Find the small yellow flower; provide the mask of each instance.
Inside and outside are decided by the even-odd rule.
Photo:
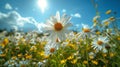
[[[109,55],[111,56],[109,57],[113,57],[115,54],[111,52]]]
[[[0,57],[5,57],[7,55],[5,54],[0,54]]]
[[[76,49],[78,48],[74,45],[76,44],[71,44],[71,43],[66,46],[68,46],[74,49]]]
[[[120,37],[119,37],[116,39],[120,41]]]
[[[18,58],[15,56],[13,56],[12,59],[15,60]]]
[[[66,59],[69,60],[70,60],[74,58],[73,54],[72,56],[70,56]]]
[[[92,55],[90,55],[89,58],[92,59],[95,57]]]
[[[36,46],[32,46],[30,49],[30,51],[36,52],[36,48],[37,50]]]
[[[64,59],[59,62],[62,64],[66,63],[66,59]]]
[[[8,44],[9,42],[8,38],[5,38],[3,42],[4,45]]]
[[[22,57],[22,54],[20,54],[16,55],[20,58]]]
[[[47,59],[48,59],[50,55],[45,55],[44,58]]]
[[[26,59],[31,59],[32,57],[32,55],[26,55],[26,57],[25,55]]]
[[[84,60],[83,62],[84,64],[88,64],[88,61]]]
[[[77,59],[75,59],[70,62],[73,64],[75,64],[77,61]]]
[[[3,49],[9,42],[8,38],[5,38],[1,44],[0,43],[0,47],[1,45]]]
[[[44,51],[42,51],[40,52],[37,53],[41,56],[44,56]]]
[[[102,56],[105,57],[108,55],[105,53],[103,53]]]
[[[98,65],[98,62],[96,60],[92,60],[91,62],[96,65]]]
[[[48,42],[44,41],[40,43],[42,44],[40,45],[44,45]]]
[[[95,33],[98,35],[100,35],[100,32],[98,31]]]
[[[110,14],[111,12],[111,10],[107,10],[106,13],[106,14]]]

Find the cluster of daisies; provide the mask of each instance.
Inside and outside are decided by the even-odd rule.
[[[100,16],[98,15],[93,18],[93,26],[91,27],[85,24],[82,24],[82,28],[80,32],[74,32],[69,29],[72,25],[70,21],[71,19],[71,17],[70,17],[65,14],[64,13],[61,17],[59,12],[56,12],[56,15],[51,17],[48,19],[43,28],[46,32],[40,33],[36,32],[38,31],[26,32],[28,33],[20,32],[16,31],[8,33],[7,31],[4,31],[0,33],[0,66],[5,67],[3,66],[12,67],[90,67],[94,66],[93,67],[99,66],[97,67],[110,67],[108,66],[118,67],[120,63],[120,56],[119,58],[120,52],[119,54],[120,46],[120,35],[119,28],[115,27],[114,26],[116,23],[119,19],[113,16],[101,21],[100,18]],[[108,10],[106,13],[106,14],[110,14],[112,10]],[[113,26],[112,25],[110,24],[113,24]]]

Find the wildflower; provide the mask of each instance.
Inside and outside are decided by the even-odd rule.
[[[57,38],[61,40],[64,40],[66,36],[64,35],[69,32],[67,29],[67,28],[71,26],[71,23],[68,22],[70,21],[71,17],[66,17],[68,16],[64,15],[60,18],[60,15],[58,11],[56,14],[56,16],[51,17],[49,21],[48,19],[46,26],[43,28],[52,34],[50,34],[50,40],[52,37],[53,41],[56,41]]]
[[[77,59],[75,59],[70,62],[73,64],[75,64],[77,61]]]
[[[96,65],[98,65],[98,62],[96,60],[92,60],[91,62]]]
[[[79,48],[74,44],[70,43],[66,46],[68,46],[76,50]]]
[[[97,31],[96,34],[99,35],[100,35],[100,31]]]
[[[109,20],[113,22],[114,20],[115,22],[115,17],[110,17]]]
[[[22,57],[22,54],[20,54],[16,55],[20,58]]]
[[[84,33],[87,33],[91,31],[88,25],[86,25],[82,24],[83,27],[82,30]]]
[[[2,54],[4,53],[0,54],[0,57],[5,57],[6,55],[7,54]]]
[[[102,48],[104,48],[106,43],[108,43],[108,38],[107,37],[103,37],[101,36],[93,40],[92,45],[93,48],[97,50],[102,50]]]
[[[64,59],[60,61],[61,64],[65,64],[66,63],[66,59]]]
[[[17,60],[17,57],[15,56],[12,57],[13,60]]]
[[[41,56],[44,56],[44,51],[42,51],[40,52],[37,53]]]
[[[88,61],[84,60],[83,62],[84,64],[88,64]]]
[[[72,56],[70,56],[66,59],[69,60],[70,60],[74,58],[73,54]]]
[[[115,55],[115,54],[111,52],[109,53],[110,57],[116,56]]]
[[[116,39],[120,41],[120,37],[119,37]]]
[[[17,66],[17,61],[15,60],[9,59],[11,60],[9,60],[6,62],[5,62],[4,66],[11,67]]]
[[[92,59],[96,56],[96,54],[92,52],[89,53],[89,58]]]
[[[59,46],[56,42],[48,42],[47,46],[46,44],[45,47],[45,54],[48,55],[50,54],[55,53],[56,50],[58,50]]]
[[[23,60],[21,62],[20,60],[18,66],[21,67],[27,67],[27,66],[29,62],[28,60],[21,59]]]
[[[30,49],[30,51],[36,52],[37,49],[36,46],[32,46]]]
[[[111,12],[111,10],[107,10],[106,13],[106,14],[110,14]]]
[[[4,46],[7,45],[9,42],[8,38],[5,38],[2,43],[2,47],[6,47]]]
[[[98,18],[99,20],[100,16],[95,16],[93,19],[94,24],[95,23],[98,23]]]
[[[103,53],[102,56],[105,57],[108,55],[105,53]]]
[[[109,19],[106,19],[102,21],[103,25],[104,26],[108,26],[111,22],[110,23]]]
[[[32,57],[32,55],[29,55],[27,54],[25,55],[26,59],[31,59]]]

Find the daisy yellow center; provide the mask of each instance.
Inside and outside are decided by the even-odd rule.
[[[85,28],[84,27],[83,32],[87,33],[91,31],[89,30],[91,29]]]
[[[97,43],[98,45],[102,45],[104,43],[102,41],[98,41]]]
[[[57,31],[61,31],[63,29],[63,25],[60,23],[58,22],[54,24],[54,29]]]
[[[55,48],[51,48],[50,51],[52,54],[55,50]]]

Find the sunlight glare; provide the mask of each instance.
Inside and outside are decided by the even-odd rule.
[[[38,5],[40,8],[42,13],[44,13],[46,6],[47,8],[47,4],[46,0],[38,0]]]

